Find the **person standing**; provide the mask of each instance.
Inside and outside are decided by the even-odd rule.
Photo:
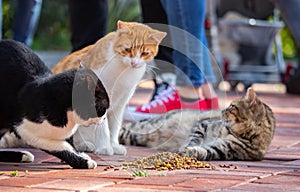
[[[212,69],[205,34],[204,24],[206,7],[205,1],[201,0],[160,0],[166,14],[172,41],[172,48],[174,49],[172,57],[173,62],[177,69],[176,72],[176,88],[168,89],[166,90],[149,103],[137,107],[135,111],[131,113],[134,119],[143,119],[151,117],[154,114],[162,114],[172,110],[185,109],[207,110],[219,108],[217,95],[212,85],[215,79]]]
[[[71,36],[72,52],[79,50],[89,45],[93,44],[102,37],[106,34],[108,18],[108,0],[68,0],[68,4],[70,15],[70,26]]]

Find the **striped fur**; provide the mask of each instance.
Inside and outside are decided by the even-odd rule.
[[[165,151],[179,152],[183,156],[195,157],[199,160],[261,160],[266,152],[270,144],[274,134],[275,128],[275,120],[271,109],[265,104],[257,98],[253,89],[249,88],[245,97],[232,102],[230,106],[222,111],[216,111],[198,112],[189,110],[179,111],[172,111],[160,117],[139,122],[129,123],[122,128],[119,140],[122,144],[145,146],[154,148]]]

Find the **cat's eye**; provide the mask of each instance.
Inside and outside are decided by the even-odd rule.
[[[147,56],[149,53],[150,52],[142,52],[141,56]]]
[[[231,104],[229,107],[230,111],[231,110],[237,109],[237,106]]]
[[[131,48],[125,48],[125,51],[129,53],[131,52]]]

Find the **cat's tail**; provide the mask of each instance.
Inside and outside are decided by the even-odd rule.
[[[32,162],[34,161],[34,157],[30,152],[26,151],[0,151],[0,162]]]
[[[188,136],[193,125],[196,121],[200,121],[206,119],[217,118],[221,117],[221,111],[206,111],[184,110],[175,110],[154,118],[135,122],[131,122],[124,125],[121,129],[119,135],[119,142],[124,145],[129,145],[151,147],[158,149],[164,150],[168,149],[168,150],[181,145],[186,138]]]
[[[143,134],[139,133],[139,130],[137,130],[137,127],[140,126],[140,122],[131,122],[121,127],[119,134],[119,143],[124,145],[143,146],[147,146],[147,133]]]
[[[22,148],[29,147],[21,138],[17,137],[15,133],[13,132],[6,132],[0,139],[0,148],[15,148],[20,147]]]

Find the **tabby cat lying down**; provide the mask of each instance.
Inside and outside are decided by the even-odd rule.
[[[96,123],[101,123],[102,119],[99,117],[104,117],[109,106],[109,99],[105,89],[101,82],[91,70],[83,68],[69,70],[54,76],[39,57],[23,44],[10,40],[4,40],[0,42],[0,88],[2,91],[0,95],[0,138],[6,133],[11,131],[23,140],[26,144],[40,149],[59,158],[75,168],[94,168],[98,165],[86,154],[77,152],[67,140],[72,137],[77,128],[76,123],[80,125],[87,126]],[[0,151],[0,161],[11,162],[29,162],[33,161],[33,155],[28,152],[24,152]],[[19,138],[16,142],[21,141]]]
[[[154,148],[159,150],[177,152],[185,156],[196,157],[200,160],[258,160],[262,159],[268,148],[274,135],[275,127],[275,120],[271,109],[265,104],[257,98],[255,93],[250,87],[243,98],[232,102],[228,108],[222,111],[200,111],[188,110],[172,111],[159,117],[138,122],[129,123],[122,127],[119,137],[120,144],[142,146]],[[6,138],[0,140],[0,146],[13,147],[23,146],[21,142],[14,137],[16,136],[5,134]]]
[[[199,160],[261,160],[264,156],[270,144],[274,134],[275,126],[275,120],[271,109],[256,97],[256,93],[249,87],[245,96],[239,100],[233,101],[229,107],[222,111],[206,111],[202,112],[189,110],[179,111],[172,111],[162,116],[144,121],[130,123],[122,127],[119,138],[120,143],[127,145],[145,146],[155,148],[160,150],[176,152],[184,156],[195,157]]]

